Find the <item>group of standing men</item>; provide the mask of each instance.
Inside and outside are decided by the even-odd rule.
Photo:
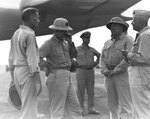
[[[106,78],[105,82],[107,91],[107,99],[108,105],[110,112],[110,117],[113,119],[149,119],[150,117],[150,66],[149,68],[150,60],[150,28],[148,25],[148,20],[150,16],[150,12],[148,11],[139,10],[135,10],[133,14],[133,18],[132,25],[134,30],[138,32],[137,36],[135,40],[133,40],[131,36],[128,35],[127,31],[128,27],[127,25],[121,18],[117,17],[112,18],[110,22],[106,25],[108,29],[110,29],[112,34],[112,38],[105,43],[103,48],[102,50],[101,63],[102,71],[101,69],[102,74],[104,74]]]
[[[72,30],[67,20],[63,18],[57,18],[49,28],[54,30],[53,36],[48,40],[38,49],[34,32],[38,26],[39,22],[39,13],[38,9],[32,8],[26,8],[22,13],[22,21],[23,23],[18,30],[16,30],[11,40],[11,46],[9,58],[9,62],[11,71],[12,81],[15,85],[20,96],[22,104],[21,111],[18,119],[36,119],[37,109],[37,97],[40,93],[42,88],[40,74],[39,76],[40,69],[45,69],[47,78],[46,83],[49,92],[50,110],[50,119],[81,119],[84,114],[84,101],[85,89],[87,90],[88,100],[88,106],[89,114],[99,114],[99,112],[95,110],[94,105],[94,67],[99,63],[100,53],[93,48],[89,46],[91,32],[85,32],[80,36],[83,41],[82,45],[76,48],[68,31]],[[148,18],[139,13],[134,15],[134,18],[132,23],[134,30],[139,31],[139,35],[133,46],[133,38],[127,34],[128,25],[120,18],[116,17],[112,18],[106,26],[112,31],[111,40],[108,40],[104,45],[101,57],[101,72],[105,75],[106,79],[107,99],[110,112],[110,118],[115,119],[148,119],[150,116],[150,82],[148,74],[150,70],[149,66],[150,58],[149,60],[150,46],[149,48],[150,28],[147,26]],[[77,95],[73,87],[70,71],[74,57],[76,60]],[[128,67],[130,66],[131,73],[128,73]],[[130,89],[130,80],[133,82]],[[96,56],[97,60],[94,60],[94,56]],[[131,94],[129,93],[131,88]],[[132,98],[133,100],[133,106],[132,103]]]

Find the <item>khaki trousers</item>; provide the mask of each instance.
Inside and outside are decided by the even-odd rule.
[[[82,69],[78,68],[76,71],[77,86],[77,90],[78,98],[80,102],[82,109],[84,109],[84,104],[85,90],[87,90],[88,102],[88,108],[93,108],[94,106],[94,86],[95,80],[94,69],[86,70],[87,69]]]
[[[37,96],[35,96],[36,90],[35,81],[34,83],[30,76],[29,71],[29,70],[27,66],[22,66],[24,67],[16,67],[14,73],[15,80],[14,82],[18,92],[21,98],[22,106],[19,116],[19,119],[36,119],[37,113]]]
[[[131,89],[132,98],[133,102],[134,112],[134,119],[150,119],[150,90],[147,90],[149,89],[145,86],[147,85],[144,85],[144,80],[140,75],[138,67],[130,67],[129,72],[130,83]],[[146,76],[146,72],[144,76],[145,78],[148,77],[150,78],[149,76]]]
[[[133,112],[131,96],[130,92],[129,81],[128,74],[126,70],[125,72],[111,76],[107,78],[106,77],[105,84],[107,91],[107,98],[108,106],[110,113],[110,119],[133,119]]]
[[[70,72],[67,70],[62,69],[58,70],[55,70],[54,73],[50,73],[48,77],[46,82],[48,90],[49,90],[49,94],[50,108],[50,119],[82,119],[81,110],[81,109],[77,96],[73,87],[73,85],[71,79]]]

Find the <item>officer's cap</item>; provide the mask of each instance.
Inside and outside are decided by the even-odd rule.
[[[87,32],[83,32],[80,37],[80,38],[87,37],[85,38],[90,38],[91,34],[89,31],[85,31]]]
[[[150,11],[144,10],[134,10],[133,13],[133,17],[136,18],[134,17],[143,19],[148,20],[150,17]]]

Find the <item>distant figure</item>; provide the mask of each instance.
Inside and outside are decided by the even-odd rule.
[[[131,65],[131,67],[129,69],[129,77],[130,81],[131,93],[133,101],[134,113],[134,119],[150,119],[150,28],[148,25],[148,20],[150,17],[150,11],[140,10],[135,10],[134,13],[132,24],[134,30],[138,32],[137,37],[131,51],[127,55],[129,62]]]
[[[113,119],[132,119],[133,117],[132,106],[131,93],[130,95],[129,79],[127,70],[128,68],[128,63],[124,60],[124,56],[123,55],[122,50],[127,50],[128,52],[131,48],[133,44],[133,39],[132,37],[128,37],[125,32],[127,31],[127,26],[123,20],[119,17],[113,17],[107,25],[106,25],[108,29],[110,29],[112,35],[110,40],[106,41],[102,50],[101,63],[102,71],[101,69],[102,74],[106,77],[105,84],[107,91],[107,100],[110,113],[110,118]]]
[[[39,10],[35,8],[26,8],[22,13],[22,24],[18,30],[16,30],[11,39],[11,45],[9,57],[9,63],[12,79],[12,81],[15,85],[19,94],[21,99],[22,105],[19,117],[19,119],[35,119],[37,115],[37,97],[40,93],[42,88],[41,83],[41,78],[40,80],[38,61],[39,63],[39,54],[35,36],[34,32],[38,26],[39,22],[40,22],[39,17]]]
[[[69,22],[64,18],[56,18],[53,24],[54,25],[49,26],[49,28],[54,30],[54,33],[51,39],[47,40],[40,48],[39,50],[40,54],[41,62],[43,61],[43,58],[46,58],[47,66],[49,71],[46,73],[48,77],[47,78],[46,84],[49,92],[50,110],[50,119],[82,119],[81,110],[81,108],[75,91],[73,87],[70,71],[71,66],[72,62],[72,58],[75,58],[77,54],[74,44],[72,41],[72,36],[67,32],[73,29],[69,26]]]
[[[10,71],[10,69],[8,65],[6,65],[5,68],[6,68],[6,72]]]
[[[84,105],[85,89],[87,90],[88,100],[88,106],[89,114],[99,114],[99,112],[95,110],[94,105],[94,90],[95,78],[94,67],[99,63],[100,53],[92,47],[89,46],[90,41],[91,33],[87,31],[88,32],[84,32],[80,37],[81,37],[83,42],[81,46],[77,47],[77,55],[76,59],[77,63],[76,77],[77,81],[77,90],[78,98],[80,102],[82,109],[82,113],[84,116]],[[96,56],[96,61],[94,61],[94,56]]]

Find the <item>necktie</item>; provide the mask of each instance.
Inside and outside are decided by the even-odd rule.
[[[139,35],[139,33],[137,33],[135,38],[134,43],[136,42]]]

